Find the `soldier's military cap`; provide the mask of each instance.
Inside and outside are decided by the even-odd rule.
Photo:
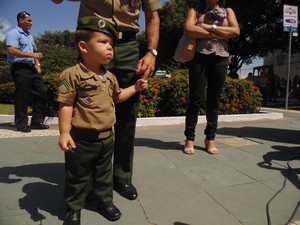
[[[86,16],[88,17],[83,17],[78,20],[77,28],[75,29],[80,30],[90,30],[104,33],[112,37],[114,43],[116,43],[118,37],[115,29],[112,24],[101,18],[94,16]]]

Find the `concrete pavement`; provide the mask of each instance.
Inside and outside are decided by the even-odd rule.
[[[272,225],[299,224],[300,218],[299,200],[300,192],[300,111],[270,110],[277,113],[282,113],[282,118],[273,119],[267,118],[252,120],[241,120],[221,121],[216,139],[220,154],[215,156],[207,154],[204,149],[203,122],[197,126],[196,153],[191,156],[182,153],[184,142],[184,124],[172,122],[177,125],[169,125],[149,124],[137,127],[134,164],[134,176],[133,181],[138,190],[139,196],[136,201],[129,201],[114,192],[114,202],[122,212],[122,218],[115,222],[110,222],[97,213],[95,204],[88,205],[82,212],[82,225],[104,225],[108,224],[123,225]],[[64,216],[63,192],[64,178],[64,161],[63,154],[57,145],[58,137],[57,125],[52,123],[48,131],[34,131],[27,135],[20,135],[9,122],[0,122],[0,225],[60,225]]]

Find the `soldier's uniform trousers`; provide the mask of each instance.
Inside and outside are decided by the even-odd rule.
[[[65,153],[66,180],[65,187],[65,201],[67,206],[73,211],[82,209],[84,206],[87,193],[87,188],[92,180],[93,189],[98,202],[110,202],[113,198],[113,192],[112,159],[114,146],[112,129],[99,132],[88,129],[83,129],[71,128],[71,135],[77,147]]]
[[[123,103],[116,103],[116,123],[114,127],[115,137],[114,157],[113,166],[114,181],[121,183],[131,183],[132,181],[133,160],[134,148],[134,142],[136,126],[137,115],[139,107],[139,101],[140,95],[139,92]],[[125,88],[135,83],[141,77],[135,73],[136,68],[139,58],[139,45],[134,36],[133,39],[129,33],[129,38],[124,38],[118,41],[115,47],[115,56],[113,62],[107,67],[117,78],[120,87]]]

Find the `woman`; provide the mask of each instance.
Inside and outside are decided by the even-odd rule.
[[[205,147],[208,153],[213,154],[218,154],[219,152],[214,141],[218,123],[218,106],[220,93],[223,87],[227,72],[229,52],[228,51],[228,40],[239,36],[240,30],[234,11],[230,8],[224,8],[225,4],[225,0],[200,0],[199,7],[193,7],[189,9],[185,25],[185,32],[190,36],[197,38],[197,44],[195,57],[189,64],[189,83],[190,87],[189,94],[189,99],[186,117],[186,124],[184,133],[186,137],[184,151],[187,154],[194,154],[194,148],[195,130],[197,122],[201,103],[203,103],[205,98],[205,89],[206,91],[206,116],[207,124],[204,133],[206,137],[204,141]]]

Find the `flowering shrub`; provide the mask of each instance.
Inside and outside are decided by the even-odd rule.
[[[178,70],[174,72],[172,78],[152,78],[148,79],[149,85],[148,89],[144,90],[141,94],[140,103],[140,107],[138,117],[151,117],[172,116],[185,115],[186,108],[187,104],[188,88],[188,81],[185,70]]]
[[[156,113],[158,101],[158,96],[160,92],[161,88],[160,84],[156,82],[158,80],[156,79],[149,79],[148,82],[148,87],[147,89],[142,91],[140,95],[140,101],[139,108],[138,117],[154,117]]]
[[[219,108],[220,114],[244,114],[255,113],[259,112],[261,106],[262,98],[261,94],[256,86],[254,86],[252,81],[245,80],[241,80],[226,78],[224,87],[222,92],[220,98]]]
[[[138,116],[141,117],[157,116],[155,117],[166,116],[185,116],[188,99],[188,79],[187,70],[177,70],[172,72],[172,76],[170,79],[166,78],[149,78],[149,88],[141,93],[140,104],[140,110]],[[259,112],[262,100],[261,94],[256,86],[255,87],[251,81],[226,78],[225,84],[220,96],[219,110],[220,114],[246,114]],[[204,116],[205,112],[205,105],[201,106],[199,114]]]
[[[14,96],[15,90],[14,83],[12,82],[8,82],[10,83],[0,84],[0,103],[5,104],[13,104],[14,102]]]
[[[149,88],[141,92],[140,103],[140,108],[138,113],[138,117],[185,116],[188,99],[188,79],[187,70],[174,70],[171,78],[149,78]],[[220,96],[220,101],[219,108],[220,114],[246,114],[259,112],[262,100],[262,96],[257,87],[255,87],[251,81],[226,78],[224,88]],[[57,101],[57,82],[60,74],[48,74],[43,77],[46,89],[47,89],[47,102],[48,104],[46,116],[57,116],[59,105]],[[0,85],[0,103],[5,104],[13,104],[14,100],[14,84],[12,82]],[[205,106],[202,106],[199,114],[205,114]]]
[[[188,96],[188,79],[185,73],[185,70],[177,70],[179,71],[175,71],[170,79],[160,79],[161,85],[161,91],[158,100],[159,100],[157,105],[156,116],[176,116],[185,115],[186,111]]]

